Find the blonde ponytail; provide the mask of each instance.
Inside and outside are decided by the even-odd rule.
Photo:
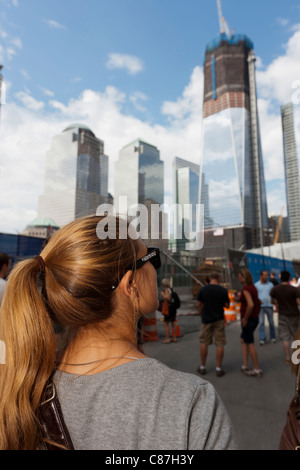
[[[0,323],[0,338],[5,344],[6,351],[5,364],[0,366],[0,450],[35,450],[39,445],[39,430],[37,418],[38,408],[44,387],[54,368],[55,360],[56,340],[51,320],[47,312],[45,304],[37,285],[37,280],[39,269],[39,263],[37,259],[22,261],[15,267],[10,276],[1,308]]]
[[[74,337],[81,328],[101,325],[102,333],[111,326],[109,320],[114,311],[115,291],[111,288],[123,277],[127,267],[134,265],[138,248],[135,240],[119,238],[119,223],[116,224],[116,238],[100,240],[97,235],[97,226],[102,217],[90,216],[82,219],[77,219],[54,234],[43,250],[40,256],[19,263],[12,271],[8,280],[0,314],[0,341],[4,341],[6,348],[6,365],[0,365],[0,450],[35,450],[39,445],[38,410],[44,387],[55,366],[56,340],[53,325],[58,325],[68,332],[67,341]],[[38,285],[39,271],[45,271],[41,290]]]

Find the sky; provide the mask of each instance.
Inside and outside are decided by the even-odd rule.
[[[0,233],[19,233],[37,216],[38,198],[43,193],[45,158],[53,137],[75,121],[86,125],[104,142],[105,153],[109,156],[109,191],[114,195],[114,166],[121,148],[139,137],[156,146],[165,165],[165,204],[172,204],[171,166],[175,156],[200,164],[203,90],[203,65],[206,45],[220,33],[216,0],[65,0],[0,0],[0,63],[4,66],[2,73],[5,83],[5,96],[2,100],[0,130]],[[222,0],[223,14],[229,26],[236,34],[245,34],[253,41],[256,57],[256,72],[259,116],[269,215],[279,214],[284,205],[286,210],[280,106],[292,101],[300,107],[300,3],[296,0]]]

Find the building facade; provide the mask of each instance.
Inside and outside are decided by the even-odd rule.
[[[162,249],[167,249],[168,243],[167,223],[166,214],[161,211],[153,218],[152,208],[164,205],[164,163],[160,159],[160,151],[153,145],[148,143],[141,139],[137,139],[122,148],[119,153],[119,158],[115,165],[115,179],[114,202],[116,212],[121,215],[137,220],[140,214],[144,216],[145,226],[142,232],[140,225],[137,229],[141,237],[148,246],[157,246]],[[137,208],[138,204],[142,205],[143,213],[138,213]]]
[[[104,143],[87,127],[81,124],[72,124],[61,133],[53,138],[50,150],[46,153],[46,162],[44,192],[39,198],[38,217],[45,217],[53,219],[60,227],[77,218],[96,213],[97,207],[108,200],[107,188],[108,184],[108,157],[104,153]]]
[[[229,37],[223,32],[207,46],[205,54],[204,73],[203,121],[202,130],[202,149],[200,167],[200,202],[204,204],[206,237],[205,245],[213,244],[213,233],[222,229],[227,240],[227,248],[249,248],[262,245],[264,241],[264,232],[268,227],[268,218],[263,163],[257,107],[255,72],[255,57],[252,43],[245,35],[233,35]],[[207,185],[204,192],[203,184]]]
[[[128,207],[138,204],[144,204],[146,200],[151,200],[156,204],[160,205],[164,203],[164,163],[160,159],[160,152],[156,147],[140,139],[138,139],[120,149],[119,158],[115,166],[115,190],[114,195],[115,205],[117,212],[123,211],[119,204],[120,197],[127,196],[127,205]]]
[[[292,103],[288,103],[281,107],[281,113],[283,137],[284,165],[285,172],[286,190],[287,210],[290,241],[295,241],[300,240],[300,105],[296,105]]]
[[[185,250],[187,239],[186,235],[191,232],[196,232],[196,210],[198,202],[199,190],[199,176],[200,166],[179,157],[175,157],[173,161],[173,178],[174,198],[174,202],[176,205],[176,213],[175,222],[176,230],[174,230],[176,250]],[[188,204],[191,209],[189,212],[185,211],[184,206]],[[175,236],[179,234],[179,238]]]
[[[27,225],[25,229],[21,232],[21,235],[25,235],[27,236],[40,238],[47,239],[53,235],[60,227],[51,219],[43,218],[36,218]]]

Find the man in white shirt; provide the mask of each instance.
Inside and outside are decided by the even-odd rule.
[[[270,339],[272,342],[276,342],[275,328],[274,324],[273,313],[273,306],[271,302],[270,293],[273,287],[272,283],[268,281],[268,271],[261,271],[259,281],[255,283],[255,287],[257,288],[259,300],[261,301],[261,308],[259,318],[259,324],[258,329],[259,335],[260,345],[264,345],[266,341],[265,322],[265,315],[267,315],[269,325],[270,335]]]
[[[11,265],[11,257],[4,253],[0,253],[0,307],[1,305],[4,294],[6,284],[6,280],[5,279],[10,269]]]

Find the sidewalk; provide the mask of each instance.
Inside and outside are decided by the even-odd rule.
[[[277,450],[288,407],[294,392],[295,378],[291,373],[289,366],[285,365],[282,345],[279,341],[275,344],[267,342],[264,346],[259,346],[258,338],[256,329],[256,343],[260,366],[264,373],[262,378],[248,377],[240,372],[241,358],[240,339],[240,321],[227,324],[226,331],[227,344],[225,350],[223,366],[226,373],[222,378],[216,377],[215,370],[215,345],[209,347],[207,365],[207,374],[203,378],[214,385],[225,405],[230,416],[235,429],[240,450]],[[143,344],[147,355],[158,359],[172,368],[197,375],[196,369],[199,365],[200,353],[199,341],[198,337],[202,321],[193,306],[197,304],[194,300],[184,301],[178,316],[178,325],[181,335],[177,343],[165,344],[160,343],[164,337],[164,326],[160,319],[162,315],[157,311],[157,329],[159,340]]]

